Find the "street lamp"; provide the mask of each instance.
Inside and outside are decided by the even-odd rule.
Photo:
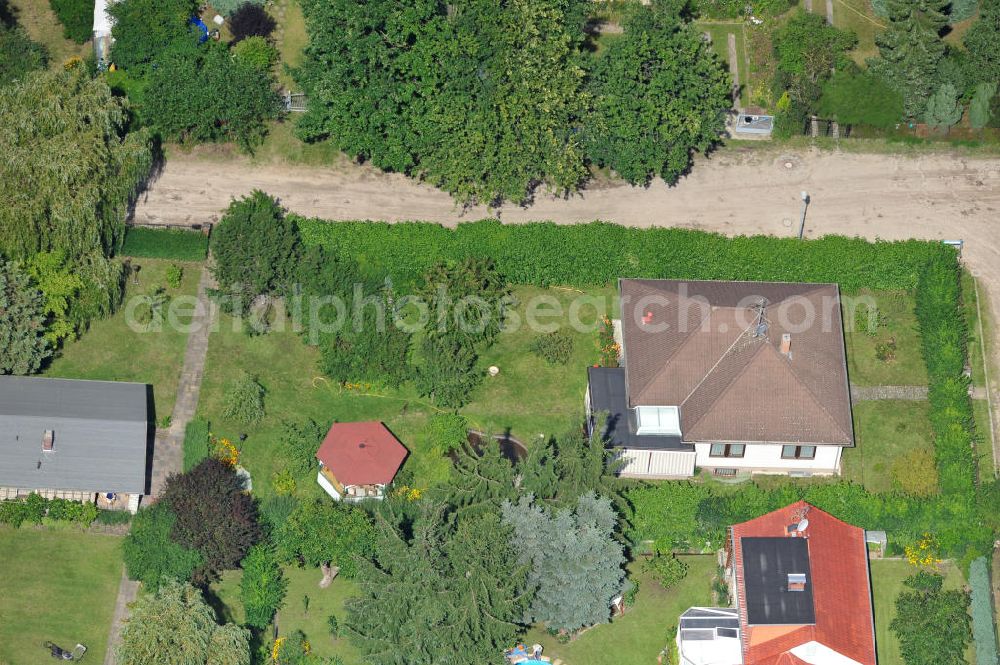
[[[804,227],[806,215],[807,208],[810,201],[809,195],[804,189],[801,193],[801,197],[803,204],[800,223],[800,227],[798,237],[801,241],[803,239],[804,231]]]

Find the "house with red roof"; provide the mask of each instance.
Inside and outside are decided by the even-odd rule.
[[[802,501],[757,518],[731,527],[726,550],[727,568],[735,606],[730,608],[691,608],[681,615],[677,638],[681,665],[876,665],[874,625],[867,546],[864,531]]]
[[[357,501],[364,499],[383,499],[385,488],[394,478],[409,452],[383,423],[377,421],[333,423],[316,454],[320,464],[317,482],[335,500]]]

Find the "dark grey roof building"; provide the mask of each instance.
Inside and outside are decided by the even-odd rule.
[[[150,432],[147,410],[148,388],[145,384],[134,383],[29,377],[0,376],[0,488],[9,496],[13,490],[20,494],[36,491],[57,495],[68,493],[112,493],[139,496],[146,492],[147,448]]]

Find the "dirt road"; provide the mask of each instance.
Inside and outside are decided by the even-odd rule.
[[[890,239],[910,237],[965,240],[964,260],[988,293],[994,321],[1000,322],[1000,226],[996,221],[1000,205],[1000,159],[977,159],[947,155],[901,156],[805,151],[783,154],[758,150],[698,160],[691,175],[671,189],[658,182],[648,189],[617,186],[593,189],[567,200],[541,196],[531,208],[506,207],[498,212],[504,221],[551,220],[562,224],[599,219],[637,226],[680,226],[737,234],[796,234],[801,210],[800,191],[807,190],[811,198],[806,225],[807,238],[830,233]],[[136,207],[135,221],[180,224],[213,221],[232,198],[259,188],[279,197],[291,211],[327,219],[429,220],[449,224],[491,216],[485,207],[463,211],[445,194],[397,175],[381,174],[370,168],[307,169],[280,165],[255,166],[238,156],[224,161],[174,156]],[[991,369],[992,392],[996,401],[998,356],[995,352]],[[1000,329],[997,325],[993,348],[1000,352]]]

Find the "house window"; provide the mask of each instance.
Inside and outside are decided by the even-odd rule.
[[[638,426],[636,432],[639,435],[655,434],[662,435],[681,435],[678,406],[641,406],[636,408],[637,422]]]
[[[710,453],[710,457],[740,458],[744,457],[745,451],[745,444],[727,444],[716,443],[711,444]]]
[[[816,447],[814,446],[802,446],[786,445],[782,447],[781,459],[815,459]]]

